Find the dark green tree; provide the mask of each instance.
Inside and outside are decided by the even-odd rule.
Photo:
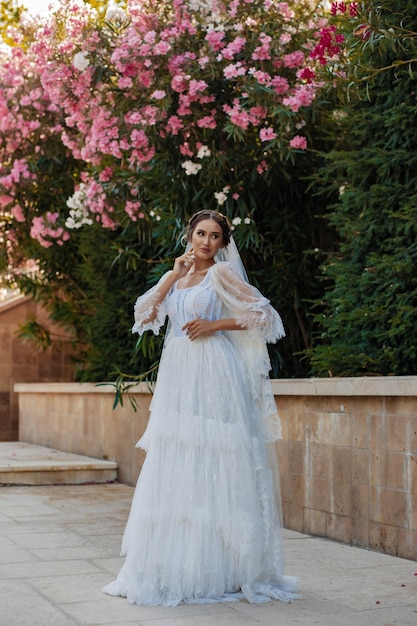
[[[320,376],[391,375],[415,375],[417,358],[417,108],[416,89],[417,67],[417,4],[411,1],[400,3],[386,0],[365,3],[359,16],[350,20],[351,32],[347,36],[348,79],[344,86],[345,99],[335,116],[338,138],[333,149],[325,157],[324,166],[315,178],[316,189],[327,192],[333,200],[330,222],[341,243],[326,260],[322,267],[326,290],[325,297],[316,302],[316,321],[320,327],[314,347],[310,352],[313,374]]]

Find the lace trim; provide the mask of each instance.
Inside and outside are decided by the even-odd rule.
[[[160,303],[160,298],[158,292],[159,288],[171,273],[171,270],[164,275],[156,285],[142,295],[137,298],[134,308],[134,318],[135,322],[132,328],[132,333],[137,333],[141,335],[145,332],[149,330],[153,331],[155,335],[159,335],[160,328],[164,325],[167,314],[165,304],[166,298]]]
[[[256,288],[244,281],[230,263],[220,262],[214,266],[211,273],[213,286],[227,309],[227,314],[235,318],[239,325],[248,330],[262,331],[264,342],[273,343],[286,335],[281,318],[278,313],[271,305],[268,299],[263,296]]]

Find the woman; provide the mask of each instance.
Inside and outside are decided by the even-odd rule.
[[[251,602],[264,602],[272,598],[289,601],[295,598],[296,579],[284,576],[279,493],[274,455],[270,453],[271,442],[280,436],[280,427],[268,376],[270,365],[265,341],[277,341],[284,333],[281,318],[259,291],[248,284],[226,217],[215,211],[202,210],[191,217],[187,230],[188,247],[155,287],[136,300],[134,332],[142,333],[150,329],[157,335],[168,314],[169,322],[147,429],[137,445],[148,452],[139,477],[122,545],[126,560],[116,580],[104,588],[105,593],[127,597],[130,603],[174,606],[182,602],[222,602],[245,598]]]

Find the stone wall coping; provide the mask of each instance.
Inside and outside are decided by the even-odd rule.
[[[16,294],[8,297],[2,301],[0,301],[0,314],[9,310],[17,306],[19,306],[23,303],[31,299],[30,296],[26,296],[22,294]]]
[[[361,377],[331,378],[281,379],[275,379],[271,381],[273,393],[277,396],[361,396],[396,397],[417,396],[417,376],[394,376],[390,377]],[[27,393],[84,394],[104,393],[115,394],[115,386],[110,383],[16,383],[14,387],[14,391],[21,394]],[[132,394],[150,393],[152,385],[145,382],[141,382],[128,390]]]
[[[20,394],[28,393],[32,394],[37,393],[72,394],[114,394],[116,390],[114,384],[105,382],[101,383],[76,383],[66,382],[64,383],[58,382],[56,383],[16,383],[14,386],[14,391]],[[152,385],[145,382],[141,382],[130,389],[130,393],[149,393]]]
[[[272,388],[275,395],[280,396],[289,396],[293,395],[308,396],[359,396],[398,397],[417,396],[417,376],[394,376],[382,377],[348,377],[292,379],[288,379],[272,380]]]

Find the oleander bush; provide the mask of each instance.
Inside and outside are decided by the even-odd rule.
[[[216,208],[228,215],[251,278],[282,313],[288,337],[270,351],[275,375],[289,376],[306,375],[309,363],[301,355],[311,344],[312,323],[308,303],[322,292],[317,280],[319,257],[309,251],[321,248],[329,233],[323,218],[327,208],[307,192],[308,176],[320,160],[316,152],[327,145],[320,120],[329,103],[319,95],[323,85],[322,66],[338,57],[342,41],[319,2],[262,0],[170,0],[162,2],[132,0],[109,8],[105,2],[66,1],[45,19],[33,20],[9,3],[2,3],[2,31],[9,48],[2,50],[0,90],[1,125],[0,146],[1,263],[5,278],[45,304],[54,320],[65,325],[79,349],[78,379],[97,380],[146,371],[157,361],[160,339],[148,335],[136,344],[130,333],[134,297],[157,280],[180,251],[183,223],[196,209]],[[44,346],[49,344],[48,335],[32,321],[21,331]]]

